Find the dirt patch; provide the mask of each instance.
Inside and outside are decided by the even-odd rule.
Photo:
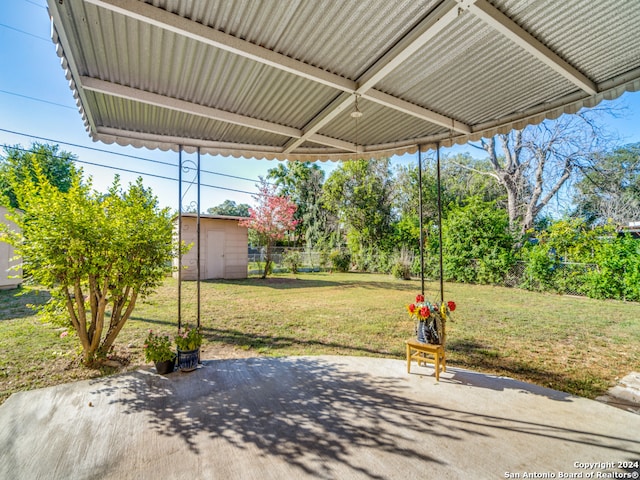
[[[206,344],[201,347],[201,359],[205,360],[210,359],[225,359],[248,358],[259,356],[254,350],[245,350],[229,345],[224,345],[216,344],[212,345]]]

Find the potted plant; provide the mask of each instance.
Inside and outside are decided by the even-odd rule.
[[[416,327],[417,338],[418,342],[427,344],[443,345],[445,338],[445,327],[447,319],[450,313],[456,309],[456,304],[452,301],[439,303],[441,304],[428,302],[425,298],[423,294],[417,294],[415,303],[409,304],[407,310],[410,316],[418,320]]]
[[[149,330],[148,335],[145,341],[144,348],[145,358],[147,362],[154,362],[156,370],[159,374],[165,374],[173,372],[175,365],[176,354],[172,347],[172,343],[168,335],[160,335],[156,334],[151,330]]]
[[[199,350],[202,343],[202,336],[198,329],[191,329],[187,327],[175,337],[175,342],[177,347],[178,357],[178,368],[183,372],[188,372],[196,369],[199,359]]]

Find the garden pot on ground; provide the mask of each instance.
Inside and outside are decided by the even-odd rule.
[[[175,367],[175,357],[174,359],[165,361],[155,362],[155,367],[158,374],[160,374],[164,375],[173,372]]]
[[[178,367],[180,371],[185,372],[189,372],[194,370],[197,368],[199,357],[199,347],[198,349],[190,350],[186,351],[178,350]]]

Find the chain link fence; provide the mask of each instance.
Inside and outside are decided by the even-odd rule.
[[[539,281],[528,271],[526,261],[517,261],[505,276],[501,285],[510,288],[520,288],[541,291],[552,291],[562,294],[584,296],[585,292],[584,277],[590,272],[597,268],[596,264],[568,262],[563,262],[556,264],[550,274],[550,281],[544,284]],[[298,272],[314,272],[330,270],[331,266],[327,253],[312,251],[302,248],[275,247],[272,252],[272,272],[277,273],[291,271],[293,264]],[[262,249],[249,249],[249,274],[262,274],[265,265],[266,252]],[[477,262],[469,268],[478,267]]]
[[[561,262],[554,266],[550,274],[550,280],[547,284],[542,284],[528,271],[526,262],[518,261],[512,267],[505,277],[503,285],[512,288],[522,288],[534,290],[551,290],[558,293],[568,295],[575,295],[584,296],[586,291],[584,279],[587,274],[597,268],[596,264],[570,262]]]
[[[302,272],[322,271],[328,269],[330,266],[327,255],[321,252],[311,251],[304,248],[274,247],[271,254],[271,259],[273,263],[271,271],[275,273],[290,271],[294,264],[297,271]],[[266,251],[263,249],[250,249],[248,257],[249,265],[249,274],[262,274],[266,261]]]

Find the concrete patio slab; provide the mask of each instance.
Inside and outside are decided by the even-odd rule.
[[[632,372],[621,379],[602,396],[598,397],[597,400],[635,413],[640,414],[640,372]]]
[[[15,394],[0,407],[0,479],[270,479],[313,478],[334,479],[513,478],[637,478],[640,471],[640,416],[608,405],[508,379],[452,368],[436,382],[431,368],[414,366],[408,376],[404,360],[324,356],[316,357],[259,358],[205,361],[195,372],[161,376],[146,370]]]

